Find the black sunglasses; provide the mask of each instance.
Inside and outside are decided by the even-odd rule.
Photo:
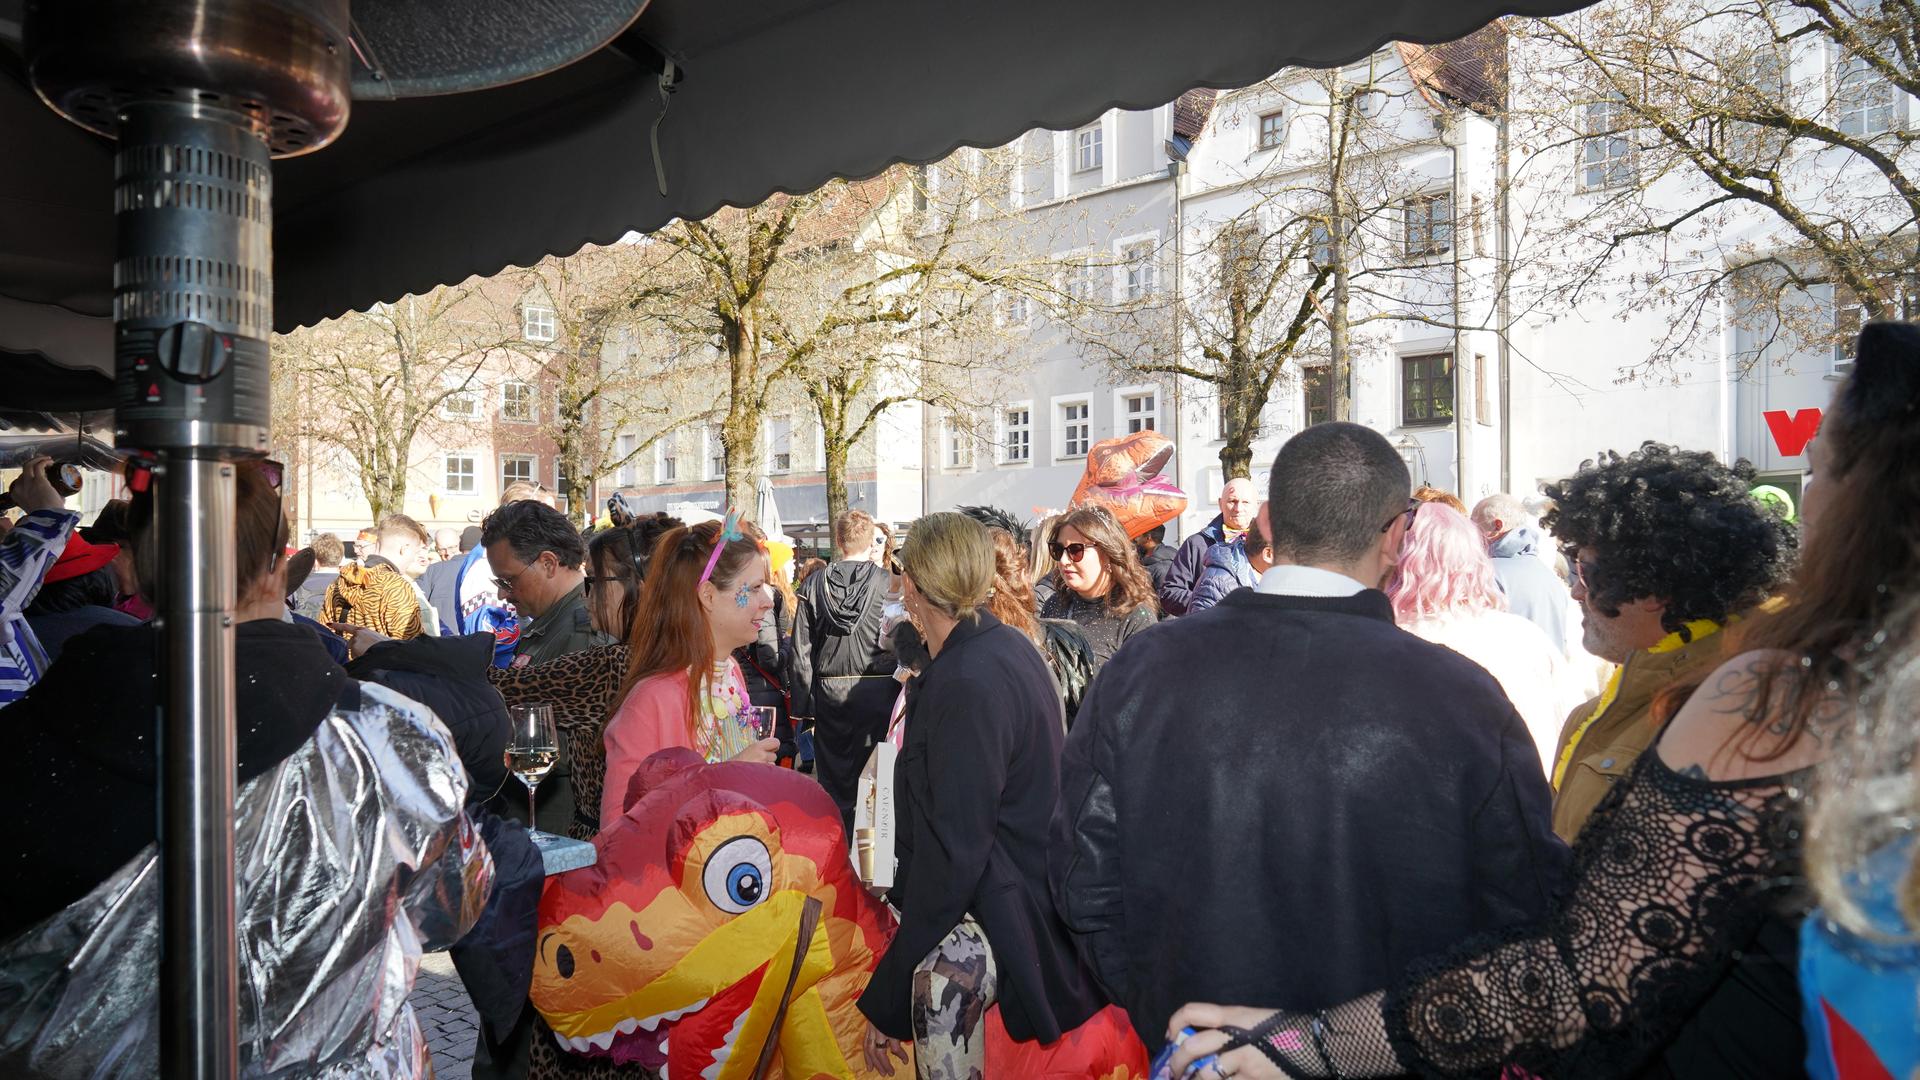
[[[1057,562],[1063,559],[1076,563],[1080,562],[1088,550],[1092,549],[1093,545],[1081,542],[1076,542],[1064,545],[1058,542],[1049,542],[1047,549],[1051,558]]]
[[[1421,505],[1420,500],[1409,498],[1407,507],[1402,511],[1396,514],[1380,527],[1379,532],[1383,534],[1391,529],[1396,522],[1404,518],[1410,529],[1415,515]]]

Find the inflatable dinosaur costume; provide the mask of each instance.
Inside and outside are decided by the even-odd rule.
[[[734,763],[706,764],[691,751],[669,748],[647,759],[629,787],[625,817],[596,837],[597,864],[550,878],[543,899],[531,998],[560,1043],[576,1055],[638,1066],[674,1080],[745,1080],[761,1076],[874,1078],[860,1051],[868,1025],[855,1003],[893,932],[895,918],[855,878],[836,805],[812,778],[772,766]],[[1012,1043],[993,1012],[988,1025],[988,1076],[1131,1078],[1146,1075],[1146,1053],[1117,1009],[1110,1008],[1052,1046]],[[895,1076],[910,1077],[913,1070],[896,1062]]]
[[[1175,452],[1172,441],[1159,431],[1149,429],[1095,443],[1088,452],[1086,468],[1069,504],[1072,508],[1097,503],[1109,508],[1130,537],[1136,538],[1178,516],[1187,507],[1187,497],[1165,473]]]

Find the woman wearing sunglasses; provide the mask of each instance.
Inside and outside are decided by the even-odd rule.
[[[1087,506],[1072,510],[1058,519],[1047,537],[1047,552],[1057,565],[1056,572],[1063,587],[1044,602],[1040,613],[1043,618],[1071,620],[1080,627],[1094,653],[1095,674],[1128,637],[1158,622],[1158,607],[1147,572],[1139,561],[1134,546],[1113,515],[1102,506]]]

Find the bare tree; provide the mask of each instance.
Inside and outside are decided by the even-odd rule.
[[[1917,133],[1905,116],[1911,95],[1920,94],[1920,21],[1913,0],[1638,0],[1607,3],[1563,19],[1514,21],[1524,76],[1515,83],[1515,137],[1523,151],[1515,181],[1556,195],[1535,208],[1535,243],[1561,252],[1564,261],[1547,280],[1532,282],[1536,305],[1572,306],[1595,298],[1629,313],[1657,313],[1669,328],[1647,356],[1629,358],[1629,374],[1655,374],[1727,325],[1723,307],[1765,343],[1780,342],[1792,351],[1836,345],[1864,318],[1898,318],[1914,313],[1914,277],[1920,266],[1920,177],[1915,173]],[[1808,302],[1829,288],[1832,302]]]
[[[288,404],[276,410],[277,438],[337,449],[350,459],[374,520],[403,509],[416,439],[433,431],[475,420],[485,367],[514,347],[520,327],[504,324],[478,281],[384,304],[277,337],[273,341],[275,397]]]
[[[622,243],[607,247],[589,247],[571,256],[546,258],[532,267],[502,275],[517,291],[520,305],[539,304],[552,315],[534,341],[523,336],[516,348],[525,362],[537,369],[554,401],[555,423],[550,429],[561,475],[568,480],[569,512],[590,522],[594,516],[597,482],[615,473],[682,428],[708,419],[712,405],[691,404],[712,399],[698,390],[714,373],[687,357],[678,340],[635,318],[631,308],[635,300],[655,288],[664,253],[649,245]]]
[[[1443,146],[1432,122],[1410,123],[1409,112],[1431,110],[1444,130],[1464,106],[1423,89],[1405,65],[1376,59],[1342,69],[1284,71],[1248,93],[1279,104],[1268,116],[1285,117],[1285,127],[1271,133],[1273,150],[1233,183],[1216,189],[1190,211],[1181,290],[1113,304],[1077,302],[1076,329],[1094,353],[1124,375],[1177,376],[1212,388],[1217,395],[1223,445],[1218,453],[1226,478],[1250,476],[1253,442],[1260,437],[1277,389],[1314,387],[1325,400],[1325,419],[1349,419],[1354,357],[1373,335],[1405,323],[1459,327],[1460,261],[1454,257],[1457,210],[1449,177],[1422,165]],[[1215,118],[1216,129],[1252,119],[1230,99]]]

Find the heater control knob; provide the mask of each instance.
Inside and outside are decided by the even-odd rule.
[[[203,323],[189,321],[175,324],[163,330],[158,338],[156,350],[158,363],[167,372],[183,382],[194,383],[210,382],[224,373],[233,356],[234,339],[232,334],[219,331]]]

